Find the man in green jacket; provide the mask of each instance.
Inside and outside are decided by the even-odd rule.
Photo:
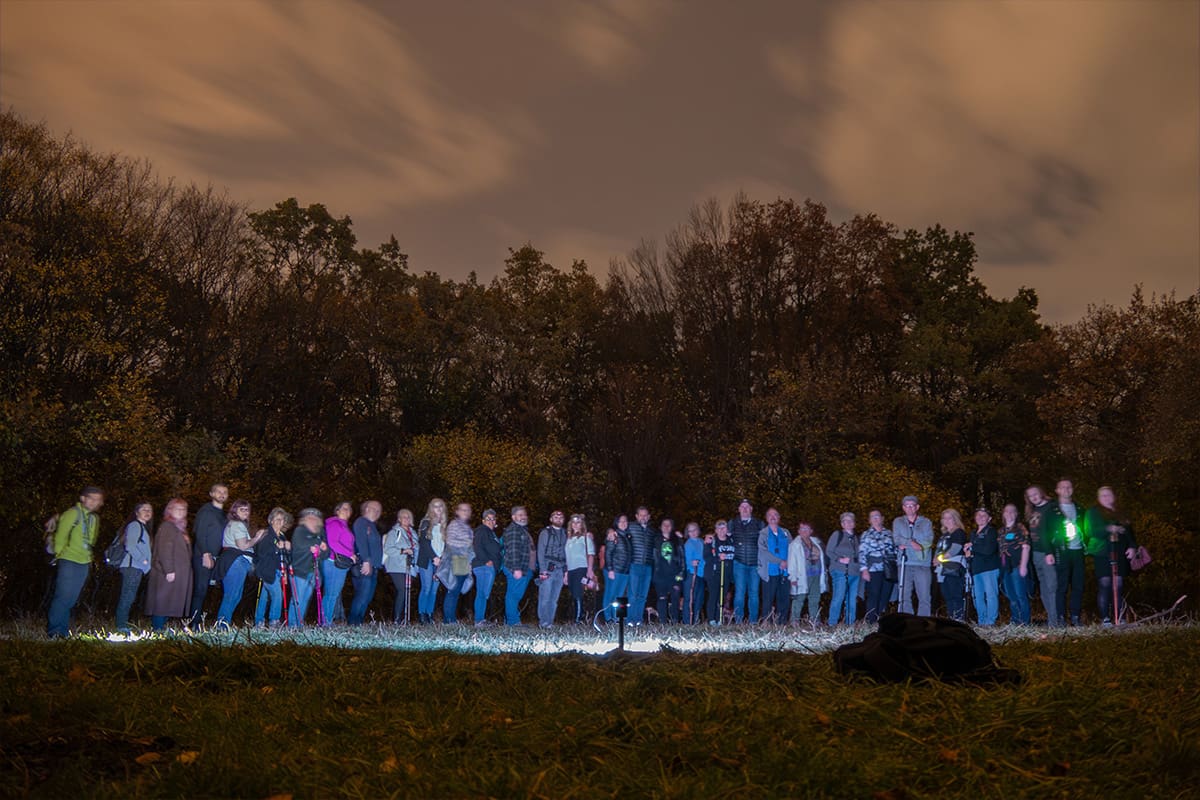
[[[89,573],[94,545],[97,540],[98,528],[97,512],[104,502],[104,493],[99,487],[87,486],[81,491],[78,503],[60,514],[53,538],[53,554],[56,567],[55,592],[49,608],[47,632],[50,639],[69,636],[70,616]]]

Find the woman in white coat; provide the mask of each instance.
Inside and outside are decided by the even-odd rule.
[[[813,531],[811,524],[802,521],[798,526],[796,537],[792,539],[788,551],[788,574],[790,579],[792,599],[790,617],[792,624],[800,621],[804,606],[807,600],[809,621],[815,626],[820,625],[820,597],[828,588],[826,556],[820,539],[812,535]]]

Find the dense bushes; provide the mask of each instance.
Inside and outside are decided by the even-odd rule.
[[[361,249],[350,219],[292,199],[253,213],[209,190],[161,182],[146,163],[97,153],[8,112],[0,118],[0,512],[18,544],[0,569],[0,603],[10,608],[36,606],[40,521],[72,500],[80,484],[98,482],[111,492],[102,519],[110,533],[137,500],[183,495],[196,504],[218,476],[261,508],[377,496],[388,506],[422,507],[432,493],[498,507],[526,502],[536,516],[559,504],[603,518],[642,501],[658,511],[709,522],[743,495],[830,527],[838,510],[881,505],[890,515],[905,492],[923,495],[925,509],[1016,499],[1027,481],[1073,474],[1086,502],[1098,484],[1110,482],[1164,543],[1163,575],[1174,558],[1169,541],[1192,545],[1200,513],[1200,454],[1194,446],[1200,341],[1200,299],[1134,298],[1127,309],[1098,308],[1076,323],[1055,328],[1041,323],[1034,290],[994,299],[975,275],[972,236],[943,230],[903,231],[870,215],[835,223],[817,202],[747,202],[698,207],[661,248],[646,244],[599,281],[582,262],[558,270],[529,244],[509,252],[498,278],[455,282],[412,267],[396,241]]]

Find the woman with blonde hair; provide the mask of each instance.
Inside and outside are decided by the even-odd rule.
[[[595,579],[594,565],[595,559],[595,543],[594,538],[587,528],[584,515],[577,513],[571,515],[568,523],[566,549],[567,584],[574,602],[574,621],[578,624],[584,622],[584,595],[585,583],[593,583]]]
[[[966,570],[965,547],[967,540],[961,515],[956,509],[945,509],[941,516],[941,536],[936,546],[934,563],[936,567],[937,580],[943,596],[948,616],[959,621],[964,620],[965,610],[965,576]]]
[[[1098,587],[1098,607],[1103,625],[1119,624],[1124,606],[1122,598],[1124,580],[1131,572],[1131,561],[1136,556],[1137,544],[1132,524],[1117,504],[1114,489],[1109,486],[1101,486],[1097,493],[1097,504],[1088,510],[1085,527],[1088,551],[1093,558]]]
[[[418,541],[417,566],[421,581],[418,599],[419,621],[423,624],[432,623],[437,600],[438,582],[435,577],[445,548],[445,536],[448,523],[446,502],[442,499],[435,497],[428,504],[426,513],[418,526]]]

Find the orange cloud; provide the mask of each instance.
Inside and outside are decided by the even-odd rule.
[[[768,49],[768,69],[801,100],[823,99],[826,111],[797,123],[796,145],[807,152],[839,202],[856,210],[871,210],[904,225],[922,226],[933,221],[979,232],[982,272],[994,289],[1008,293],[1023,283],[1050,295],[1071,296],[1066,280],[1088,285],[1062,304],[1072,313],[1082,312],[1086,300],[1124,302],[1135,281],[1193,291],[1200,261],[1200,165],[1196,143],[1200,138],[1200,65],[1196,36],[1200,7],[1194,4],[1094,2],[1082,14],[1079,5],[1060,3],[979,3],[857,4],[840,6],[826,35],[826,63],[817,65],[790,48]]]
[[[166,175],[226,182],[241,198],[264,205],[296,192],[299,185],[329,205],[347,207],[366,196],[379,203],[402,206],[458,198],[499,186],[511,177],[523,145],[536,134],[525,124],[467,107],[437,83],[415,59],[401,29],[366,6],[347,1],[335,3],[182,2],[6,3],[2,38],[4,102],[26,116],[46,119],[56,128],[71,126],[95,146],[150,156]]]

